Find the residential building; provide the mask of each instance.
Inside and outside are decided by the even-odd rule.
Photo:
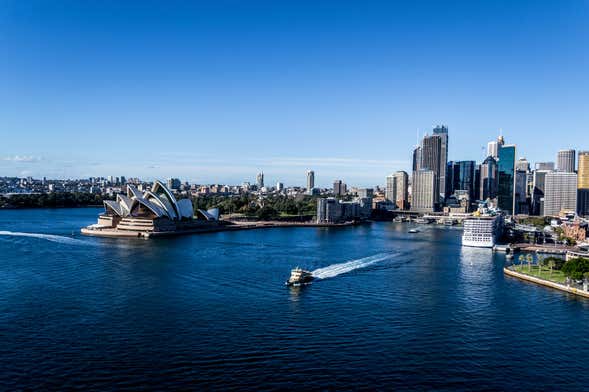
[[[341,196],[346,194],[347,192],[347,188],[345,182],[344,184],[342,180],[335,180],[333,185],[334,195],[337,196]]]
[[[260,189],[264,187],[264,173],[262,172],[258,174],[257,174],[256,178],[256,182],[258,189]]]
[[[313,190],[315,186],[315,175],[314,171],[310,170],[306,172],[306,182],[307,186],[306,188],[308,192],[312,192],[312,188]]]

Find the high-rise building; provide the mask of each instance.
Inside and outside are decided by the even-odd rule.
[[[415,171],[419,170],[421,167],[420,168],[421,162],[422,150],[421,146],[416,146],[413,151],[412,160],[413,158],[412,170]]]
[[[175,190],[176,190],[180,189],[181,185],[181,181],[177,178],[169,178],[167,181],[167,185],[168,189]]]
[[[487,156],[491,156],[496,160],[500,159],[499,158],[500,150],[504,144],[504,140],[503,136],[499,136],[496,141],[492,141],[487,144]]]
[[[578,155],[578,189],[589,189],[589,151],[580,151]]]
[[[490,156],[497,160],[499,155],[499,149],[500,147],[497,141],[492,141],[487,144],[487,156]]]
[[[580,151],[578,155],[578,196],[577,211],[579,215],[584,216],[589,216],[589,151]]]
[[[437,205],[440,193],[440,174],[442,170],[440,166],[441,162],[441,152],[442,138],[438,135],[427,136],[426,134],[422,141],[420,169],[430,170],[433,171],[435,178],[434,191],[437,196],[436,203]]]
[[[516,145],[502,145],[499,151],[498,172],[498,207],[509,215],[514,214],[515,210],[515,167]]]
[[[580,216],[589,217],[589,189],[578,189],[577,198],[577,212]]]
[[[535,170],[541,170],[554,171],[555,169],[555,163],[553,162],[539,162],[535,163]]]
[[[446,174],[448,158],[448,127],[444,125],[437,125],[433,130],[433,134],[438,136],[441,138],[440,155],[440,161],[439,165],[440,169],[439,182],[439,190],[440,194],[444,197],[448,196],[446,189]]]
[[[570,173],[575,172],[575,150],[571,149],[565,150],[560,150],[557,155],[557,168],[559,172],[566,172]]]
[[[396,180],[394,176],[394,174],[391,174],[386,177],[386,183],[385,196],[386,200],[392,203],[395,203],[396,199]]]
[[[516,170],[515,175],[515,214],[529,214],[529,211],[527,195],[527,172],[523,170]]]
[[[545,180],[546,174],[551,172],[554,170],[535,170],[533,174],[533,180],[532,203],[532,215],[544,215],[544,207],[543,209],[545,186]]]
[[[436,188],[437,175],[433,170],[423,169],[413,172],[412,191],[412,202],[411,209],[414,210],[424,212],[432,212],[436,210],[438,199],[438,193],[436,192]]]
[[[494,199],[497,195],[497,161],[492,156],[488,156],[481,165],[480,174],[480,199],[485,200],[490,199]]]
[[[395,204],[397,208],[403,209],[407,209],[408,203],[408,174],[403,171],[398,171],[386,177],[387,182],[386,187],[385,196],[387,200]]]
[[[560,171],[556,172],[548,172],[545,177],[544,208],[544,215],[551,216],[558,216],[561,211],[576,211],[577,207],[577,174],[569,172]]]
[[[279,192],[281,192],[284,188],[284,184],[281,182],[277,182],[276,186],[276,190]]]
[[[306,172],[306,177],[307,191],[311,191],[315,186],[315,175],[314,171],[310,170]]]
[[[528,160],[524,158],[519,158],[517,162],[516,163],[516,170],[521,171],[528,172],[530,169],[530,165]]]
[[[458,170],[458,174],[457,178],[454,178],[455,182],[455,189],[452,191],[460,190],[467,191],[469,196],[469,200],[474,200],[475,169],[476,163],[475,161],[458,161],[454,163]]]
[[[341,196],[347,193],[346,184],[341,180],[335,180],[333,185],[334,195],[339,196]]]
[[[361,188],[357,190],[357,194],[359,198],[373,198],[374,194],[374,192],[373,188]]]
[[[264,176],[263,172],[260,172],[256,177],[256,181],[258,189],[260,189],[264,187]]]

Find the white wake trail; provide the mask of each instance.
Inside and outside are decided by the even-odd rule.
[[[391,254],[379,254],[371,256],[338,264],[335,264],[312,271],[312,275],[316,278],[321,279],[331,278],[360,268],[364,268],[373,264],[392,258],[394,256]]]
[[[78,245],[88,245],[89,243],[84,241],[64,236],[48,234],[38,233],[17,232],[7,231],[0,231],[0,236],[26,237],[37,238],[59,243],[65,244]]]

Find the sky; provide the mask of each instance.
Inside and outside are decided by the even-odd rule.
[[[328,186],[335,178],[359,187],[385,183],[385,176],[397,170],[410,170],[411,152],[418,138],[440,123],[449,127],[449,159],[482,161],[486,144],[502,131],[507,143],[517,143],[517,155],[533,161],[554,161],[557,151],[564,148],[589,149],[589,1],[404,1],[148,1],[4,1],[0,2],[0,176],[71,178],[113,175],[149,179],[175,177],[198,183],[230,183],[255,182],[256,172],[264,171],[267,184],[304,185],[306,170],[314,169],[317,185]]]

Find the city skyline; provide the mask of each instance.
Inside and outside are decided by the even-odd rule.
[[[500,130],[530,162],[553,160],[557,149],[589,149],[581,144],[589,118],[586,102],[588,56],[582,45],[589,31],[585,21],[589,12],[587,3],[543,4],[543,8],[516,4],[429,3],[399,5],[375,2],[361,6],[342,2],[282,4],[272,3],[227,4],[177,3],[175,7],[156,2],[140,7],[110,3],[70,3],[67,7],[45,2],[7,2],[1,8],[3,38],[0,47],[8,60],[0,64],[2,135],[0,150],[0,175],[66,178],[117,174],[151,179],[175,176],[194,182],[241,183],[264,171],[269,183],[302,184],[300,172],[316,170],[318,186],[327,186],[337,178],[363,186],[382,184],[385,176],[398,170],[410,171],[411,147],[437,124],[447,124],[450,135],[448,160],[484,160],[482,149]],[[117,173],[120,166],[129,168],[130,173]]]

